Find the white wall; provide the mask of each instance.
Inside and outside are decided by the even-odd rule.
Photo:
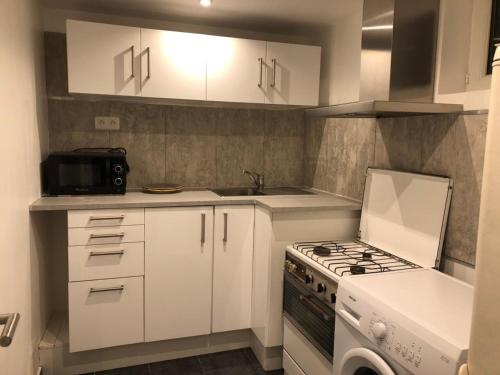
[[[33,373],[36,356],[36,349],[47,319],[47,300],[45,295],[44,258],[40,244],[40,239],[43,235],[43,224],[36,229],[32,226],[28,208],[30,203],[40,196],[39,167],[41,155],[47,148],[47,131],[45,91],[43,60],[43,42],[39,17],[40,13],[37,0],[0,0],[0,169],[2,173],[2,179],[0,183],[0,239],[0,313],[21,312],[21,319],[12,345],[7,348],[0,348],[0,373],[7,375],[21,375]]]

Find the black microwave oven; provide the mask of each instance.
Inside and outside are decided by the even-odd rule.
[[[110,149],[106,151],[90,151],[78,150],[71,152],[59,152],[51,153],[42,165],[43,173],[43,190],[46,195],[56,196],[57,195],[81,195],[104,194],[125,194],[127,182],[128,165],[126,161],[126,151],[123,149]]]

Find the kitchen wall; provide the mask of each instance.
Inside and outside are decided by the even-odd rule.
[[[487,115],[440,115],[386,119],[322,119],[308,118],[306,127],[304,173],[305,184],[321,189],[357,199],[362,199],[365,171],[369,166],[395,169],[450,176],[455,180],[444,250],[447,256],[469,264],[475,264],[476,243],[484,152],[487,123]]]
[[[2,182],[0,188],[0,203],[2,208],[0,218],[0,231],[2,240],[0,244],[0,314],[18,312],[21,316],[12,344],[7,348],[0,349],[0,373],[5,374],[34,374],[37,363],[37,347],[47,323],[50,298],[47,283],[47,261],[44,237],[45,222],[29,215],[29,205],[40,196],[40,180],[39,167],[42,156],[47,150],[48,138],[43,60],[43,35],[41,25],[39,2],[34,0],[19,0],[15,1],[0,1],[0,42],[3,57],[0,61],[0,120],[0,167],[2,171]]]
[[[204,107],[135,103],[117,100],[94,100],[70,97],[67,92],[67,79],[65,35],[60,33],[45,33],[47,87],[50,134],[50,151],[65,151],[83,147],[125,147],[128,151],[128,161],[131,167],[129,178],[129,187],[140,187],[147,183],[172,181],[190,187],[251,185],[248,177],[241,174],[243,168],[265,174],[267,186],[294,185],[303,186],[304,116],[302,110],[278,110],[220,107]],[[94,116],[116,116],[120,118],[120,131],[98,131],[94,129]]]

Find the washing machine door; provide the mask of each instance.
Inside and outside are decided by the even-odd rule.
[[[370,350],[365,348],[353,348],[346,352],[344,356],[341,360],[339,375],[395,375],[395,373],[382,357]]]

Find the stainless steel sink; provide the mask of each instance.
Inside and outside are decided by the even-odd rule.
[[[266,196],[289,195],[312,195],[316,193],[314,193],[303,189],[291,187],[281,187],[277,188],[265,188],[263,193],[254,188],[231,188],[209,189],[218,195],[223,197],[232,196]]]

